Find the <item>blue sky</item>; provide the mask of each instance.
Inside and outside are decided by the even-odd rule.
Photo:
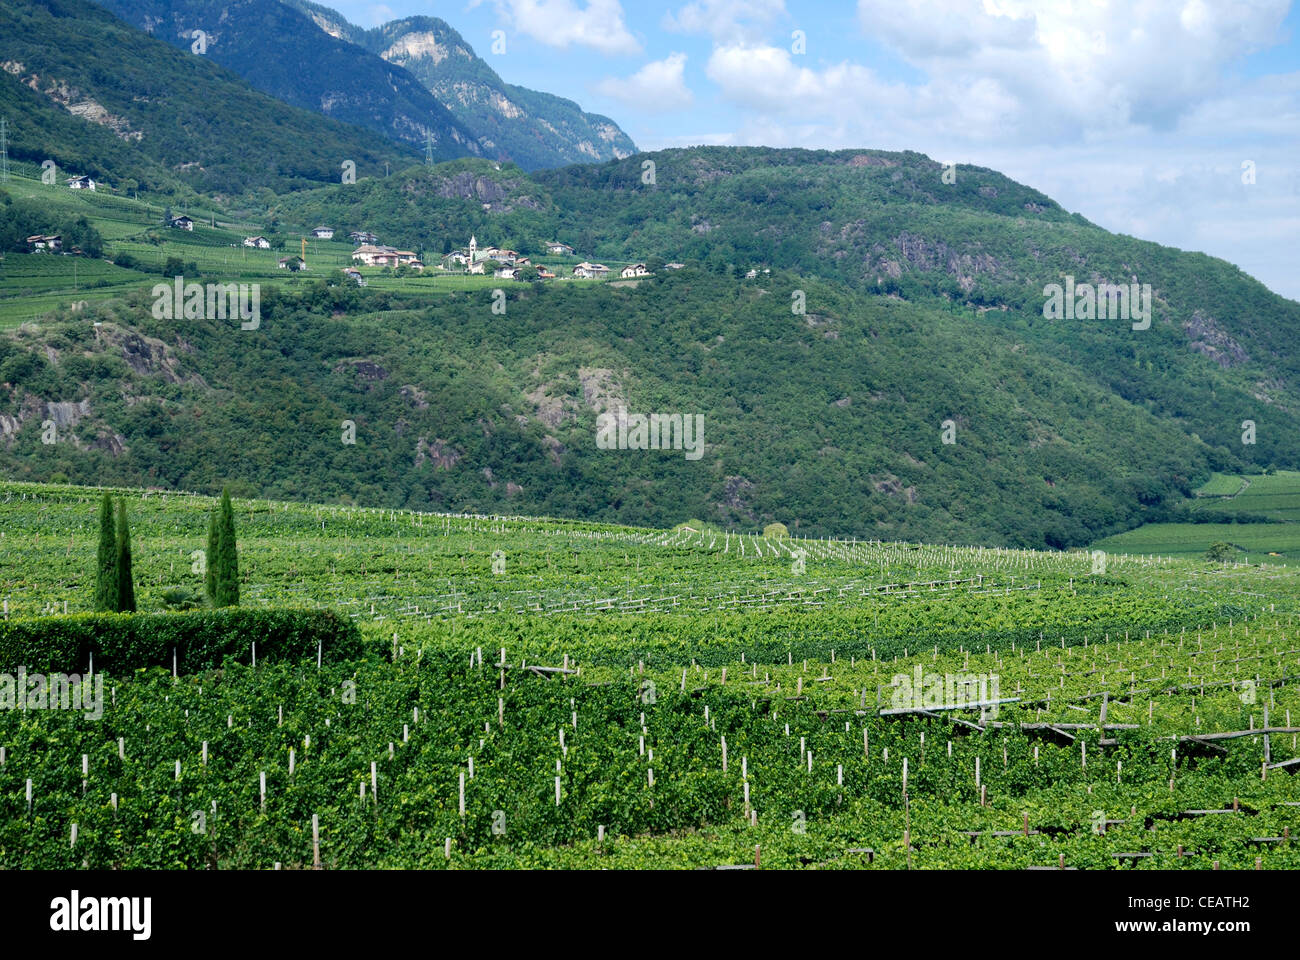
[[[331,5],[361,27],[419,13],[447,20],[508,81],[558,94],[615,119],[643,149],[703,143],[915,149],[943,161],[985,165],[1035,187],[1107,229],[1225,258],[1289,298],[1300,297],[1300,13],[1288,0],[917,0],[641,0],[462,0],[455,2],[339,0]],[[505,52],[492,52],[495,30],[504,31]]]

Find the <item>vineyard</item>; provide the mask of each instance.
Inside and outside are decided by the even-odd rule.
[[[1300,867],[1294,835],[1300,827],[1300,643],[1294,639],[1298,592],[1287,568],[1078,551],[1057,553],[647,529],[518,517],[473,517],[237,500],[243,610],[328,609],[360,630],[361,648],[280,658],[254,646],[193,670],[174,652],[131,670],[104,670],[102,718],[78,710],[0,710],[0,868],[419,868],[1272,869]],[[0,592],[9,629],[36,630],[91,611],[98,489],[0,483]],[[122,490],[129,503],[140,615],[161,614],[171,587],[199,588],[209,497]]]

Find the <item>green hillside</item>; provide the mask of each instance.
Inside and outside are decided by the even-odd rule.
[[[354,161],[359,177],[383,172],[385,163],[405,165],[418,155],[414,150],[357,128],[285,104],[257,90],[210,58],[182,51],[129,26],[96,5],[82,0],[19,0],[0,6],[0,111],[9,121],[9,153],[29,173],[39,174],[40,164],[53,159],[63,176],[89,175],[124,193],[158,190],[184,197],[197,192],[237,195],[265,187],[278,192],[322,182],[340,182],[342,160]]]
[[[349,502],[560,515],[667,525],[695,517],[752,530],[777,519],[807,534],[840,529],[861,537],[919,536],[1064,547],[1137,524],[1168,498],[1182,498],[1206,466],[1207,451],[1147,411],[1107,396],[1059,362],[1005,351],[993,334],[897,300],[867,297],[779,273],[756,283],[688,268],[633,288],[568,280],[549,285],[509,285],[504,316],[493,313],[491,289],[457,293],[436,277],[437,298],[299,280],[296,287],[262,293],[262,327],[253,335],[216,321],[153,321],[144,296],[12,335],[0,376],[14,385],[4,412],[36,422],[41,403],[90,401],[65,444],[42,445],[36,429],[21,428],[0,458],[10,476],[35,479],[53,476],[206,490],[228,477],[243,493]],[[597,414],[620,404],[634,412],[703,415],[705,454],[696,460],[678,451],[597,450]],[[788,307],[798,283],[818,312],[794,317]],[[357,447],[339,443],[344,420],[358,424]],[[943,443],[943,421],[955,417],[956,443]],[[227,450],[220,465],[206,451]],[[92,334],[90,316],[105,324]]]
[[[1295,466],[1300,361],[1289,347],[1300,330],[1300,304],[1277,296],[1228,263],[1109,233],[1064,210],[1043,195],[986,169],[959,167],[955,185],[941,182],[942,166],[914,152],[779,150],[763,148],[696,148],[646,154],[621,161],[532,174],[467,161],[430,171],[409,171],[399,184],[373,182],[365,192],[328,188],[285,199],[277,209],[285,219],[310,220],[324,215],[369,223],[427,248],[460,246],[469,234],[530,253],[552,238],[567,241],[581,256],[614,260],[694,260],[716,274],[778,268],[835,282],[870,295],[900,298],[961,321],[964,327],[1002,340],[1005,349],[1063,361],[1116,398],[1141,407],[1227,456],[1262,466]],[[1147,330],[1122,320],[1048,320],[1043,317],[1044,287],[1067,276],[1151,284],[1153,317]],[[1245,420],[1255,422],[1255,443],[1241,443]],[[649,163],[654,167],[654,184],[641,182]]]
[[[1083,545],[1145,523],[1183,519],[1184,501],[1212,472],[1291,463],[1295,454],[1289,355],[1278,345],[1298,309],[1223,264],[1105,233],[991,171],[959,170],[960,191],[939,193],[938,166],[916,154],[700,149],[542,175],[471,159],[226,208],[209,202],[186,210],[199,221],[193,233],[160,227],[165,203],[87,196],[15,179],[14,205],[53,196],[52,221],[83,215],[115,264],[78,270],[84,258],[52,257],[48,276],[25,254],[11,254],[14,274],[0,281],[0,321],[29,321],[54,304],[61,311],[4,342],[14,371],[3,410],[12,421],[0,460],[13,477],[91,479],[207,490],[228,478],[245,494],[410,507],[536,513],[667,526],[692,518],[750,531],[777,520],[800,532],[1062,547]],[[1156,294],[1150,330],[1111,320],[1044,320],[1041,288],[1068,271],[1094,274],[1140,253]],[[439,270],[440,257],[472,235],[567,270],[581,258],[650,262],[654,275],[624,285],[570,279],[531,285]],[[148,315],[152,285],[179,272],[201,282],[263,282],[263,328],[250,336],[213,321],[155,321]],[[631,413],[701,415],[706,425],[704,455],[597,448],[598,415],[622,405]],[[316,224],[373,231],[430,264],[422,277],[369,268],[365,290],[342,284],[351,243],[309,240],[304,274],[278,268]],[[867,282],[853,256],[812,256],[829,232],[846,251],[867,243],[835,225],[850,217],[863,236],[887,237],[906,216],[911,259],[889,286]],[[784,237],[766,261],[731,243],[703,249],[685,220],[675,181],[709,236]],[[85,402],[62,447],[40,444],[41,410]],[[215,445],[232,451],[223,475],[203,455]],[[985,271],[960,272],[994,246],[1000,251]],[[343,421],[359,425],[356,448],[339,443]],[[268,235],[273,250],[244,249],[243,236]],[[575,246],[572,257],[544,253],[553,238]],[[1256,420],[1255,445],[1240,442],[1245,418]],[[639,183],[643,162],[656,163],[656,185]],[[823,227],[803,227],[818,204]],[[1259,305],[1251,320],[1236,301]]]

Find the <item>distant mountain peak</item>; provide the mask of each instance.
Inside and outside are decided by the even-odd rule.
[[[437,17],[419,15],[392,20],[369,30],[357,29],[338,13],[306,0],[280,0],[309,16],[325,33],[343,38],[392,64],[406,69],[449,110],[458,122],[473,133],[483,153],[531,169],[624,158],[638,151],[635,144],[611,118],[586,112],[572,100],[506,83],[452,25]]]

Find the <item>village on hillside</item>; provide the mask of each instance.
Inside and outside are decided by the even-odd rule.
[[[652,257],[653,269],[645,261],[613,266],[580,258],[572,245],[560,240],[548,240],[530,254],[494,245],[480,245],[476,235],[471,235],[467,244],[441,256],[430,268],[438,274],[527,282],[563,279],[611,280],[633,280],[654,275],[655,269],[676,270],[686,266],[680,262],[663,262]],[[383,274],[420,275],[427,269],[418,251],[382,244],[378,235],[368,230],[351,230],[345,238],[354,245],[350,255],[336,248],[325,256],[327,272],[337,269],[345,279],[364,287],[368,282],[361,268],[378,268]],[[273,265],[289,273],[310,272],[308,247],[322,240],[328,245],[343,240],[341,232],[323,224],[295,237],[239,234],[227,246],[248,251],[286,251]],[[197,226],[219,231],[215,218],[205,216],[201,219],[167,209],[160,220],[162,227],[192,235]],[[27,236],[25,245],[30,253],[69,253],[62,236],[53,232]],[[94,192],[106,186],[87,176],[75,176],[64,179],[67,190]],[[320,251],[310,258],[311,264],[320,270]]]
[[[67,279],[43,294],[51,305],[105,300],[123,296],[151,278],[178,276],[267,283],[324,281],[388,292],[418,293],[470,290],[516,283],[601,281],[630,286],[689,265],[647,255],[635,262],[600,260],[572,238],[497,236],[480,238],[474,230],[448,240],[387,235],[389,226],[356,228],[357,222],[331,225],[328,220],[289,222],[256,218],[233,220],[228,212],[193,199],[183,207],[141,199],[94,176],[67,176],[51,182],[34,169],[11,179],[10,186],[26,198],[44,200],[46,216],[33,219],[0,256],[6,283],[0,283],[0,321],[34,316],[23,297],[5,294],[30,291],[32,277],[56,274]],[[751,280],[764,272],[761,267],[746,274]]]
[[[524,281],[557,279],[561,274],[543,264],[534,264],[531,257],[511,249],[492,246],[479,246],[476,235],[472,235],[467,246],[444,255],[435,269],[448,273],[489,276],[499,279]],[[348,236],[359,244],[350,257],[355,263],[376,267],[407,267],[418,272],[426,268],[415,252],[379,244],[374,233],[355,231]],[[607,265],[584,260],[570,267],[572,277],[583,279],[606,279],[616,274]],[[615,272],[622,279],[633,279],[652,275],[644,262],[626,265]],[[549,241],[543,245],[545,254],[554,257],[574,257],[574,247],[560,241]],[[667,263],[664,269],[680,269],[683,263]],[[353,267],[343,272],[354,276],[359,272]],[[317,228],[313,235],[323,231],[333,232],[328,228]]]

